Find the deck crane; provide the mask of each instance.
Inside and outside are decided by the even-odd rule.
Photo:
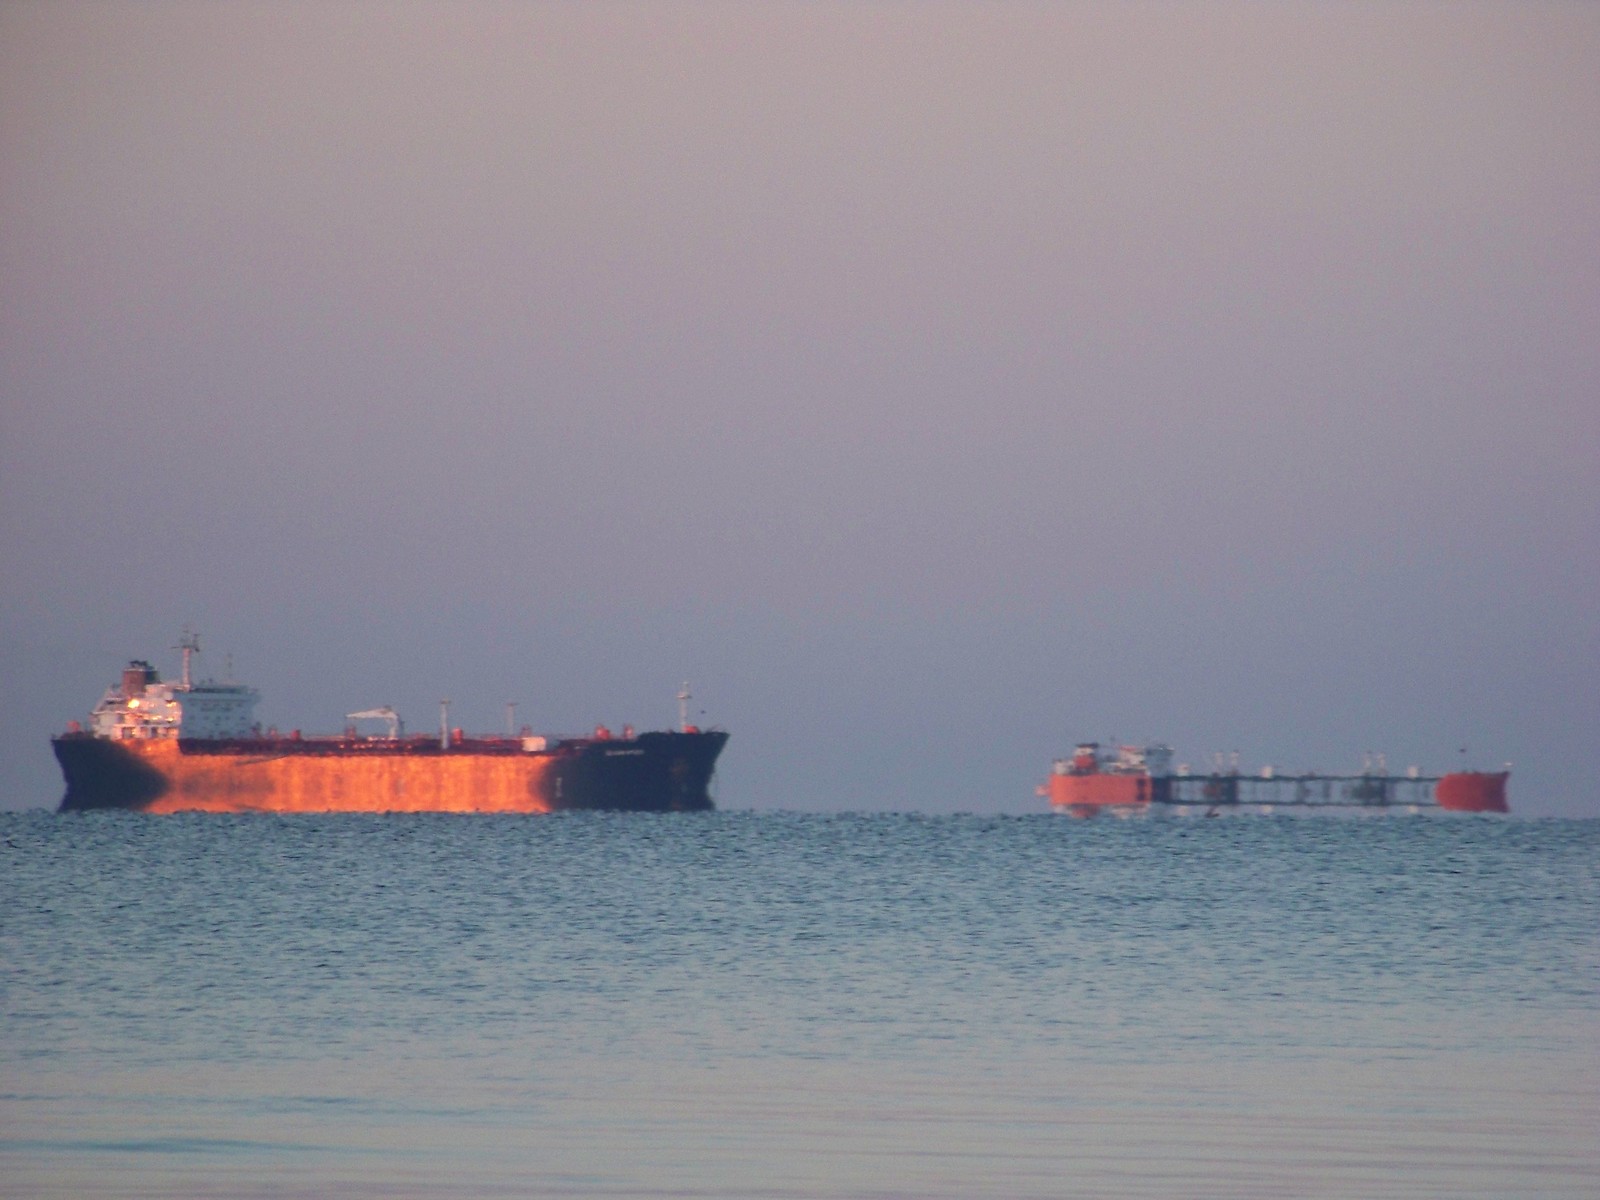
[[[390,706],[385,705],[377,708],[346,714],[348,720],[381,720],[386,722],[388,726],[387,739],[396,740],[400,735],[403,729],[403,723],[394,709]]]

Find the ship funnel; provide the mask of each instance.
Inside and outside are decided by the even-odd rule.
[[[149,685],[158,682],[157,674],[150,664],[141,660],[133,660],[122,671],[122,694],[124,699],[131,699],[141,697]]]

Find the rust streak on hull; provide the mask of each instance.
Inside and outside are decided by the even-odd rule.
[[[727,736],[719,731],[643,734],[633,741],[579,742],[536,753],[371,747],[366,752],[308,741],[269,753],[245,743],[192,743],[169,739],[111,741],[77,734],[54,739],[67,784],[63,811],[108,808],[163,814],[182,812],[243,813],[545,813],[564,809],[699,810],[712,808],[707,789],[716,758]]]
[[[143,809],[148,812],[466,812],[542,813],[552,808],[544,796],[549,758],[446,756],[369,758],[364,760],[321,756],[286,756],[248,759],[225,756],[184,756],[171,744],[161,746],[162,771],[171,783],[168,791]]]

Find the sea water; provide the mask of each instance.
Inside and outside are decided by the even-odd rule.
[[[1271,1197],[1592,1197],[1600,1194],[1600,823],[1419,815],[1108,819],[731,814],[687,815],[268,817],[13,814],[0,821],[0,1194],[10,1197],[691,1197],[790,1198]]]

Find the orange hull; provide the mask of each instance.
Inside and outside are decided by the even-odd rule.
[[[110,739],[72,733],[52,740],[68,785],[62,811],[107,808],[148,812],[281,813],[538,813],[574,809],[641,811],[703,811],[714,807],[707,791],[715,760],[728,736],[721,731],[649,732],[623,739],[602,738],[562,741],[548,751],[525,751],[517,739],[454,743],[447,749],[425,739],[408,742],[277,739],[189,742],[174,738]]]
[[[436,755],[347,758],[328,756],[222,756],[181,754],[176,739],[135,743],[139,757],[166,777],[168,789],[142,809],[153,814],[196,811],[231,813],[256,812],[465,812],[540,813],[550,810],[542,789],[549,759]]]
[[[1436,803],[1441,810],[1489,813],[1509,813],[1506,792],[1508,772],[1460,772],[1444,775],[1439,779],[1435,789]]]
[[[1148,775],[1095,774],[1052,774],[1049,783],[1049,799],[1052,806],[1061,809],[1092,809],[1110,806],[1136,807],[1149,805],[1152,797],[1151,780]]]

